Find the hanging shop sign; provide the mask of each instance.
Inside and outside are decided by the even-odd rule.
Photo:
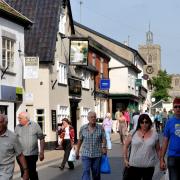
[[[69,51],[70,49],[69,56],[69,64],[72,65],[83,65],[87,66],[88,64],[88,50],[89,42],[87,38],[71,38],[70,41],[70,46]]]

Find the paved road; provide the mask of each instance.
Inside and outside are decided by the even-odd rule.
[[[63,171],[58,168],[59,165],[61,160],[59,159],[55,159],[57,160],[48,161],[50,162],[46,163],[45,164],[38,167],[39,175],[39,179],[42,180],[57,180],[61,179],[68,180],[81,180],[82,167],[80,161],[77,161],[75,165],[75,169],[73,170],[69,170],[67,166]],[[122,152],[122,145],[119,144],[119,139],[117,139],[113,141],[113,143],[112,150],[108,153],[110,161],[112,172],[111,174],[102,174],[102,180],[108,180],[112,179],[117,180],[121,180],[122,178],[123,163]],[[157,162],[157,165],[154,176],[153,180],[158,180],[162,179],[163,175],[163,173],[159,171],[159,166]],[[20,178],[18,178],[18,174],[16,174],[14,178],[16,180]]]

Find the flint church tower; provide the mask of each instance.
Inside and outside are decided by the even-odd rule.
[[[149,30],[146,34],[146,45],[139,45],[139,49],[138,47],[139,52],[146,62],[147,64],[148,65],[144,66],[144,74],[147,74],[149,77],[150,78],[157,75],[159,70],[161,69],[161,49],[160,45],[154,44],[153,43],[153,34],[150,30],[150,24],[149,26]]]

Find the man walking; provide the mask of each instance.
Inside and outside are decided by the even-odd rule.
[[[23,180],[28,180],[29,178],[28,170],[27,166],[26,161],[23,154],[22,153],[22,149],[17,137],[14,133],[7,129],[8,120],[6,116],[2,114],[0,114],[0,179],[3,180],[12,180],[13,176],[14,168],[15,156],[16,156],[20,163],[22,168],[23,168],[24,172],[23,176]]]
[[[29,174],[30,180],[38,180],[38,174],[36,170],[36,163],[38,159],[38,155],[39,153],[39,158],[41,162],[44,158],[44,136],[41,129],[39,125],[33,121],[31,121],[27,112],[21,112],[18,117],[19,121],[19,124],[16,126],[15,131],[21,144],[23,149],[23,153],[27,162],[27,165],[29,170]],[[40,141],[40,152],[38,152],[38,138]],[[21,173],[22,176],[24,172],[24,171],[20,165]]]
[[[79,158],[79,151],[82,144],[82,149],[81,154],[83,170],[82,180],[90,180],[90,169],[92,173],[93,180],[100,180],[100,166],[102,153],[105,154],[107,154],[105,133],[102,126],[98,124],[96,124],[96,113],[92,111],[91,110],[88,114],[88,119],[89,123],[82,126],[80,130],[78,143],[77,146],[77,158]]]
[[[179,180],[180,178],[180,97],[176,97],[173,102],[174,117],[170,118],[167,122],[164,131],[164,135],[162,144],[162,148],[160,160],[160,168],[161,170],[165,170],[166,168],[166,164],[164,158],[165,154],[168,148],[168,152],[167,157],[168,155],[167,161],[167,165],[169,173],[169,179],[172,180]]]

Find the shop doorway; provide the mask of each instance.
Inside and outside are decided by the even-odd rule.
[[[70,100],[70,119],[72,123],[73,129],[74,127],[75,135],[75,144],[77,141],[77,119],[78,121],[79,112],[78,105],[79,101],[74,100]]]

